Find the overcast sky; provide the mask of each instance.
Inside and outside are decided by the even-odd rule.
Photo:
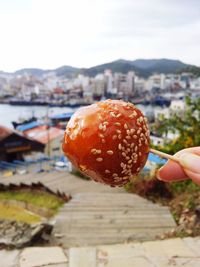
[[[0,70],[11,71],[26,67],[34,67],[50,69],[65,65],[70,65],[78,67],[88,67],[112,61],[121,58],[132,60],[139,58],[166,58],[179,59],[187,63],[194,64],[200,66],[200,0],[31,0],[0,0]]]

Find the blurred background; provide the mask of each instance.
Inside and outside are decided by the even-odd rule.
[[[200,35],[200,1],[170,0],[166,1],[156,0],[149,1],[145,0],[136,1],[128,0],[41,0],[6,0],[0,0],[0,30],[1,36],[0,51],[0,181],[7,193],[0,192],[0,198],[23,201],[55,210],[49,217],[53,218],[59,207],[69,200],[69,195],[78,193],[105,192],[118,194],[118,191],[110,191],[104,188],[96,189],[90,181],[79,173],[63,155],[61,148],[64,132],[68,120],[79,107],[107,99],[121,99],[133,103],[140,108],[148,119],[151,135],[151,146],[171,154],[188,147],[200,145],[200,55],[199,51]],[[124,194],[139,195],[158,204],[167,206],[172,215],[174,224],[170,221],[166,228],[150,235],[149,241],[158,234],[173,237],[198,236],[200,231],[199,225],[200,189],[190,181],[166,184],[155,179],[156,170],[166,162],[166,161],[150,153],[145,168],[135,180],[122,189]],[[40,182],[44,184],[59,201],[48,206],[46,196],[39,204],[33,200],[33,196],[19,197],[20,187],[16,196],[16,189],[4,186],[13,183],[18,187],[21,182],[29,184],[28,192],[32,192],[32,182]],[[100,239],[102,244],[130,241],[141,241],[145,239],[133,234],[134,228],[130,232],[125,232],[122,239],[106,239],[106,235]],[[81,237],[70,240],[72,245],[97,245]],[[118,229],[123,229],[123,225],[110,223],[116,237]],[[16,222],[32,223],[32,219],[18,219],[19,211],[17,209]],[[58,189],[65,193],[65,196],[53,194]],[[94,199],[87,196],[83,198],[90,202]],[[97,226],[102,215],[97,214]],[[1,212],[0,218],[5,219],[5,213]],[[13,216],[8,213],[6,219],[10,220]],[[175,230],[169,232],[173,225]],[[81,184],[84,190],[79,190]],[[63,239],[63,245],[67,240]]]

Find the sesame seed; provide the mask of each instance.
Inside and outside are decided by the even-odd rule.
[[[128,129],[128,127],[126,123],[124,125],[124,129]]]
[[[139,151],[138,150],[138,146],[135,147],[135,152]]]
[[[102,130],[103,131],[105,132],[106,130],[106,125],[103,125]]]
[[[121,150],[122,150],[122,146],[120,142],[118,145],[118,149]]]
[[[123,169],[124,166],[124,163],[122,162],[121,161],[120,165]]]
[[[122,137],[122,135],[120,133],[118,136],[118,139],[121,139]]]
[[[117,139],[117,135],[113,135],[112,139],[115,140]]]
[[[126,160],[130,160],[130,157],[128,156],[126,156]]]
[[[122,114],[117,114],[116,116],[118,119],[121,115]]]
[[[130,131],[132,135],[135,131],[136,130],[132,128]]]
[[[126,145],[128,143],[127,140],[123,139],[123,141]]]
[[[113,155],[114,154],[112,150],[108,150],[107,153],[109,155]]]
[[[95,155],[100,154],[101,154],[101,150],[95,149],[91,149],[91,153]]]
[[[115,117],[115,113],[114,112],[110,112],[110,115],[113,117]]]
[[[94,154],[96,154],[96,149],[91,149],[91,153]]]
[[[131,138],[128,134],[125,138],[130,140]]]
[[[131,143],[130,147],[133,148],[135,144],[133,143]]]
[[[124,152],[122,152],[122,156],[125,157],[126,157],[126,153]]]
[[[99,124],[99,129],[102,130],[103,128],[103,124],[101,124],[103,123]]]
[[[140,157],[142,155],[140,151],[139,154]]]
[[[131,151],[130,148],[128,148],[125,150],[129,153]]]
[[[101,138],[104,138],[104,135],[103,134],[99,134],[100,139]]]
[[[105,143],[105,139],[101,139],[102,143]]]
[[[131,134],[130,130],[126,130],[127,135],[130,135]]]
[[[110,124],[106,121],[102,123],[105,125],[107,125]]]
[[[115,173],[114,172],[112,176],[114,177],[116,177],[119,176]]]
[[[130,116],[129,114],[129,118],[133,119],[135,116],[135,114],[133,112]]]
[[[101,162],[103,161],[103,158],[96,158],[96,161]]]
[[[116,129],[118,130],[115,131],[119,134],[121,134],[121,130]]]
[[[132,162],[132,160],[130,160],[129,159],[128,164],[131,164]]]
[[[106,169],[105,172],[105,173],[109,174],[110,172],[110,171]]]
[[[137,139],[137,135],[133,135],[133,138],[136,139]]]
[[[121,123],[117,122],[115,122],[116,127],[117,126],[121,126]]]
[[[140,171],[140,168],[137,168],[136,172],[137,170],[137,172]]]
[[[144,120],[142,116],[139,118],[140,123],[141,122],[143,122],[143,120]]]

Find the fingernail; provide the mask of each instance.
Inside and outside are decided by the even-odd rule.
[[[180,156],[180,161],[179,161],[183,168],[185,168],[191,171],[196,173],[200,172],[200,156],[199,156],[195,154],[190,153],[186,153]]]
[[[160,174],[160,170],[162,169],[162,167],[156,172],[156,176],[158,180],[163,181],[165,181],[161,178]]]

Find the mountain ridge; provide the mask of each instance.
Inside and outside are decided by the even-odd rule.
[[[183,70],[191,70],[195,69],[195,73],[200,73],[200,67],[193,65],[185,63],[177,59],[169,59],[165,58],[157,59],[145,59],[127,60],[122,58],[117,60],[98,65],[87,68],[79,68],[67,65],[64,65],[60,67],[53,69],[30,68],[26,68],[20,69],[14,72],[6,72],[0,71],[0,73],[20,75],[29,74],[27,75],[32,75],[40,77],[46,73],[53,72],[58,76],[72,77],[78,74],[82,74],[87,75],[93,77],[99,73],[103,73],[105,69],[110,69],[114,72],[126,73],[129,71],[135,71],[139,76],[143,77],[147,77],[155,73],[162,73],[166,74],[171,73],[177,73]]]

